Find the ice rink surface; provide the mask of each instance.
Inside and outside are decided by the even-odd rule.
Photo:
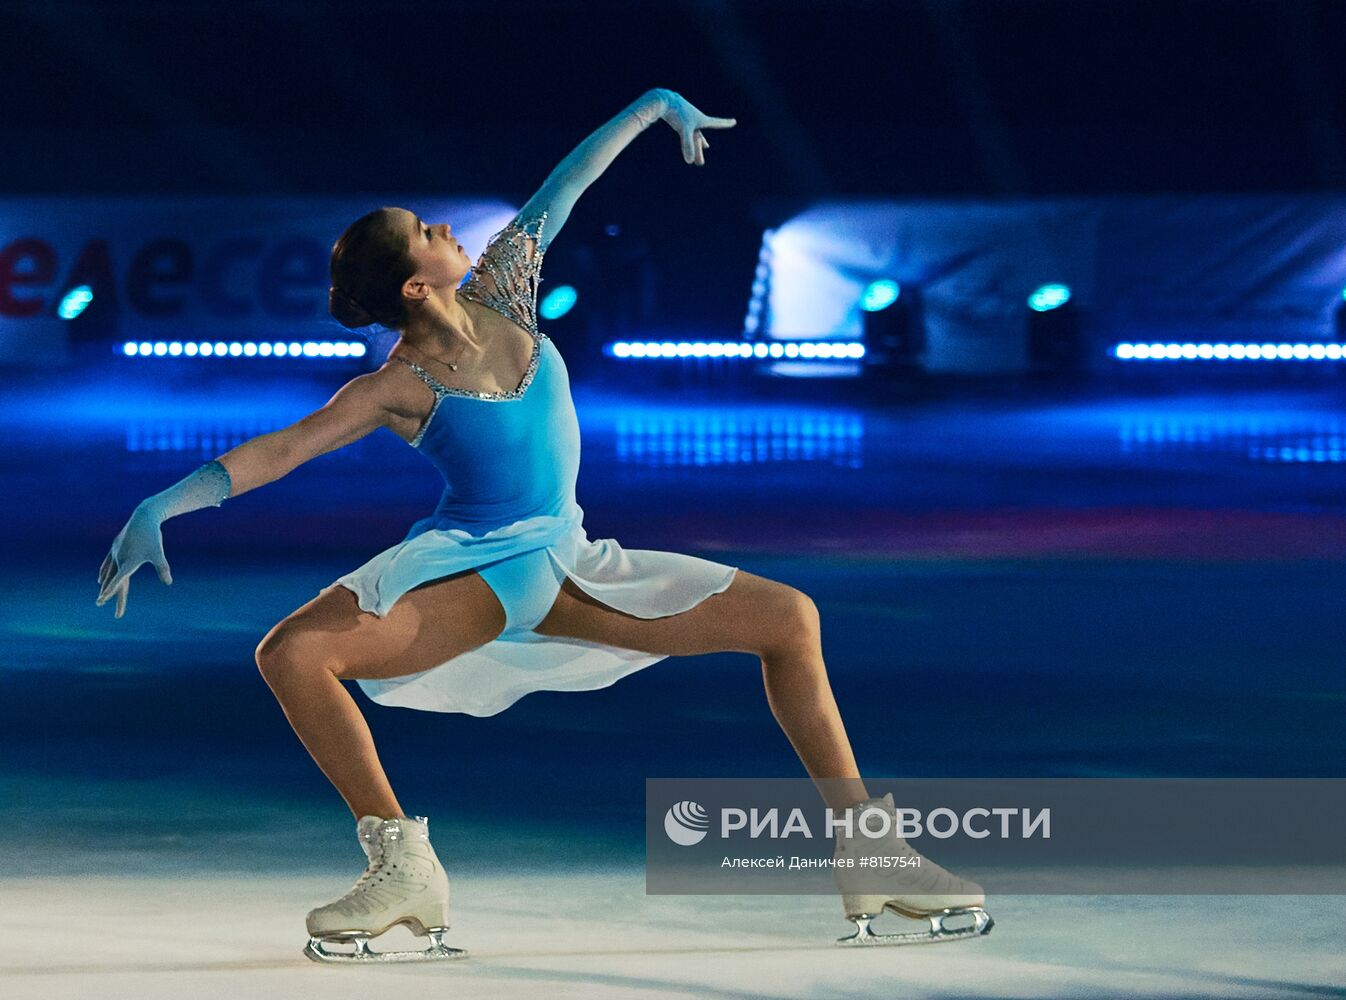
[[[463,961],[359,968],[318,966],[302,956],[304,910],[346,889],[335,876],[4,879],[0,927],[7,945],[0,967],[0,988],[9,1000],[321,998],[363,1000],[395,989],[399,995],[489,998],[651,998],[998,997],[1013,998],[1180,997],[1341,997],[1346,970],[1339,939],[1341,900],[1336,897],[1011,896],[987,899],[997,924],[985,938],[940,944],[864,949],[836,949],[829,939],[849,931],[836,900],[819,896],[776,897],[645,896],[642,869],[451,874],[453,927],[445,942],[471,952]],[[400,929],[385,936],[383,947],[412,947],[416,939]]]

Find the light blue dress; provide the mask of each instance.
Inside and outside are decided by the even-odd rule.
[[[516,218],[492,238],[458,295],[487,306],[518,324],[533,340],[532,358],[516,390],[486,394],[445,386],[423,368],[398,356],[437,396],[432,411],[412,443],[441,473],[447,485],[434,512],[412,524],[404,539],[329,586],[353,590],[362,611],[384,617],[402,595],[422,583],[475,569],[497,595],[506,612],[506,630],[495,640],[420,673],[390,679],[358,681],[365,693],[380,704],[484,716],[498,713],[532,690],[569,691],[599,689],[666,656],[533,632],[550,609],[566,577],[602,604],[644,619],[681,613],[729,587],[738,568],[683,554],[622,548],[615,539],[589,540],[575,491],[581,452],[579,427],[563,358],[549,337],[538,330],[536,310],[546,212],[532,220]]]

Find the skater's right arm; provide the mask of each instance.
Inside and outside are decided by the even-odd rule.
[[[305,462],[351,443],[390,423],[393,411],[400,412],[401,405],[382,370],[359,376],[346,384],[322,407],[287,427],[249,440],[220,456],[219,461],[228,469],[232,482],[232,497],[282,478]]]
[[[163,584],[172,584],[171,573],[164,554],[160,526],[168,518],[208,506],[220,506],[224,500],[278,479],[310,459],[348,444],[387,424],[401,403],[387,394],[386,381],[376,372],[360,376],[343,386],[322,408],[283,429],[253,438],[204,465],[173,486],[141,502],[116,537],[99,571],[98,606],[117,596],[116,618],[123,617],[132,573],[147,561],[154,565]]]

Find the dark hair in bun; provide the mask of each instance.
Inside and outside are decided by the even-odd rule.
[[[401,291],[402,286],[415,272],[415,263],[410,255],[406,236],[395,227],[393,209],[381,208],[359,218],[344,231],[332,249],[330,265],[329,313],[346,329],[355,329],[377,323],[392,329],[401,329],[408,319]]]

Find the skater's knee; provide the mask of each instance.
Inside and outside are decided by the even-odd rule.
[[[820,635],[821,627],[820,613],[816,604],[810,596],[798,590],[794,590],[788,616],[789,630],[796,639],[807,645],[811,646],[816,643]]]
[[[264,678],[272,687],[306,671],[325,669],[334,673],[339,673],[340,664],[332,654],[330,646],[304,628],[286,623],[281,623],[272,629],[255,648],[255,661]]]
[[[781,595],[779,607],[771,619],[772,623],[770,645],[766,652],[793,652],[803,649],[812,650],[820,641],[821,624],[819,610],[810,596],[793,587],[787,587]]]

